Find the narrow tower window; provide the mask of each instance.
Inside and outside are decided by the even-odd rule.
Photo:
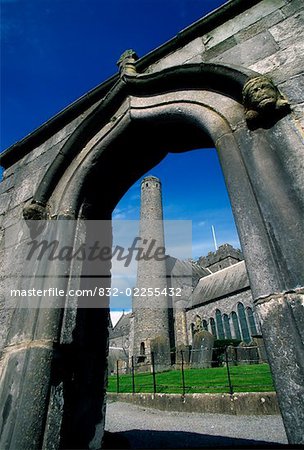
[[[145,356],[145,346],[144,342],[141,342],[140,347],[140,356]]]

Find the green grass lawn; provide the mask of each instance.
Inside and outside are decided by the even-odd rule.
[[[251,365],[242,365],[230,367],[230,375],[233,388],[233,392],[259,392],[274,391],[271,373],[268,364],[255,364]],[[218,367],[220,368],[197,369],[184,369],[185,387],[185,393],[229,393],[229,387],[226,367]],[[158,393],[182,393],[182,375],[180,370],[173,370],[156,374],[156,384]],[[135,392],[140,393],[146,393],[153,392],[153,378],[151,373],[137,373],[135,376]],[[122,393],[132,392],[132,379],[131,375],[119,375],[119,392]],[[109,376],[108,392],[117,392],[117,379],[116,375]]]

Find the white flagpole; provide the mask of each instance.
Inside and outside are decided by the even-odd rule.
[[[214,226],[213,225],[211,226],[212,230],[213,237],[215,249],[217,252],[218,248],[216,239]]]

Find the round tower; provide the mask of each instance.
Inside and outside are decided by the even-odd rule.
[[[137,282],[133,298],[134,326],[134,338],[133,353],[136,362],[140,362],[149,364],[151,361],[151,351],[158,353],[156,357],[157,361],[162,361],[162,365],[168,365],[170,358],[169,320],[168,317],[168,299],[166,293],[167,286],[166,271],[166,263],[164,235],[161,184],[160,180],[153,176],[148,176],[143,179],[141,183],[141,202],[139,236],[141,239],[141,244],[144,249],[142,258],[138,261],[137,276]]]

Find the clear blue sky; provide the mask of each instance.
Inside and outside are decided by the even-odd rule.
[[[12,0],[0,0],[1,12],[1,151],[21,139],[86,92],[101,83],[117,71],[116,62],[125,49],[133,48],[140,57],[169,40],[181,30],[224,3],[223,0]],[[215,151],[210,149],[170,155],[151,172],[162,179],[163,185],[164,213],[166,219],[193,219],[193,258],[213,250],[211,224],[215,226],[219,244],[226,242],[239,246],[238,239],[224,182]],[[114,217],[134,220],[139,217],[139,182],[137,182],[117,206]]]

